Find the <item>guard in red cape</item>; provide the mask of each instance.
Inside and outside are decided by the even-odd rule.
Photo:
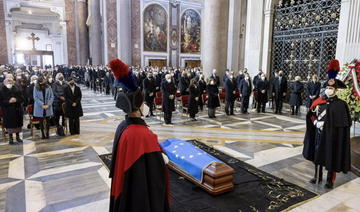
[[[315,165],[315,177],[309,181],[314,184],[322,182],[322,171],[324,166],[328,172],[325,187],[330,189],[333,188],[337,172],[341,172],[346,173],[351,170],[350,156],[350,128],[352,123],[349,109],[346,103],[338,98],[336,94],[339,88],[346,88],[346,86],[341,80],[335,79],[340,69],[339,60],[332,60],[327,69],[329,79],[324,85],[325,90],[323,95],[314,101],[306,117],[306,134],[304,140],[303,156],[308,160],[312,161]]]
[[[144,98],[140,89],[136,87],[135,76],[125,63],[118,59],[114,59],[108,64],[113,72],[116,79],[123,91],[118,94],[116,102],[116,106],[126,113],[126,118],[118,127],[114,139],[110,178],[112,178],[110,205],[109,212],[164,212],[169,211],[169,196],[167,158],[162,152],[162,150],[158,142],[157,135],[152,132],[141,117],[145,116],[149,113],[149,109],[144,103]]]

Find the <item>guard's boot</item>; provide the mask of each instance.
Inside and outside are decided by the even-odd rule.
[[[16,133],[16,141],[19,143],[23,143],[23,141],[20,137],[19,133]]]

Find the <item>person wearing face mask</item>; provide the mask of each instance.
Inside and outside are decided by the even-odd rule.
[[[320,96],[321,84],[318,79],[318,77],[317,75],[313,75],[312,77],[312,81],[307,84],[307,100],[306,104],[307,108],[310,108],[313,102]]]
[[[104,79],[104,83],[105,93],[106,95],[110,95],[111,81],[110,72],[106,71],[106,73]]]
[[[234,115],[234,105],[236,98],[236,89],[237,87],[233,72],[229,72],[229,74],[228,78],[225,83],[225,87],[224,85],[226,91],[225,100],[226,100],[225,111],[226,115]]]
[[[213,78],[209,78],[209,82],[207,86],[207,90],[208,98],[207,102],[208,112],[208,117],[211,118],[216,118],[216,108],[219,107],[220,107],[219,93],[219,89],[215,81],[217,81]]]
[[[3,126],[6,130],[9,135],[9,144],[14,145],[13,134],[16,134],[16,140],[19,144],[23,142],[21,138],[20,139],[20,134],[22,130],[23,122],[23,105],[24,99],[21,91],[18,87],[14,85],[14,80],[10,78],[4,79],[4,83],[1,88],[0,97],[0,104],[2,108],[3,114]]]
[[[181,75],[181,77],[179,83],[179,88],[181,95],[189,95],[189,91],[188,87],[189,89],[190,80],[187,76],[187,74],[184,70]]]
[[[346,84],[335,78],[340,70],[339,61],[334,59],[330,63],[327,69],[329,79],[325,84],[325,96],[322,96],[315,100],[308,113],[306,119],[306,124],[307,128],[304,140],[303,155],[305,159],[312,161],[315,165],[315,173],[314,178],[309,181],[312,183],[321,183],[323,179],[322,180],[323,166],[327,171],[327,175],[325,187],[329,189],[333,188],[336,178],[336,173],[339,172],[347,173],[351,170],[350,129],[352,123],[348,105],[344,101],[339,99],[336,94],[339,89],[346,88]]]
[[[80,134],[80,122],[79,118],[83,116],[83,111],[81,103],[82,95],[81,89],[75,84],[75,79],[71,77],[70,77],[68,82],[68,86],[64,89],[65,105],[65,114],[64,114],[69,120],[69,130],[71,135],[76,135]]]
[[[156,81],[154,78],[152,73],[150,72],[144,80],[143,83],[143,90],[145,97],[145,101],[147,105],[150,109],[150,114],[147,116],[154,116],[153,112],[154,106],[154,99],[156,95]]]
[[[267,79],[266,78],[265,74],[262,74],[260,78],[257,82],[256,89],[257,95],[256,99],[257,103],[257,112],[260,113],[260,112],[265,113],[266,104],[268,101],[268,97],[269,83]]]
[[[30,77],[30,84],[27,86],[26,91],[27,94],[26,95],[28,105],[34,105],[34,100],[33,93],[35,85],[37,84],[38,76],[34,75]]]
[[[282,114],[283,101],[287,94],[287,80],[285,76],[284,75],[283,71],[279,71],[279,73],[278,77],[274,79],[272,87],[272,95],[275,100],[275,114]]]
[[[165,80],[164,80],[161,85],[162,97],[162,109],[164,113],[164,118],[166,126],[167,125],[172,125],[172,114],[174,110],[175,112],[175,98],[177,90],[175,84],[172,79],[171,77],[172,76],[168,74],[165,76]]]
[[[198,106],[199,98],[199,88],[196,84],[196,79],[194,78],[190,80],[189,93],[189,104],[188,111],[190,118],[194,121],[196,121],[195,115],[199,112]]]
[[[127,65],[118,59],[111,61],[109,65],[114,73],[115,79],[125,87],[124,92],[119,92],[115,106],[126,113],[125,120],[120,123],[116,131],[114,138],[112,158],[110,169],[110,177],[112,180],[111,187],[109,212],[125,211],[129,212],[136,211],[148,211],[165,212],[170,211],[168,196],[168,189],[167,168],[166,164],[168,161],[167,157],[163,154],[156,135],[149,129],[142,117],[146,115],[146,104],[144,104],[144,97],[141,91],[135,84],[132,71],[128,69]],[[168,81],[170,76],[165,77]],[[163,85],[168,82],[164,80]]]
[[[217,71],[218,70],[214,69],[213,68],[212,75],[209,77],[215,80],[215,83],[219,88],[220,84],[220,79],[218,75],[217,76]]]
[[[66,86],[64,81],[64,77],[62,73],[57,73],[55,78],[56,80],[54,84],[52,86],[53,93],[54,95],[54,99],[53,104],[55,124],[59,132],[63,131],[59,128],[62,128],[64,125],[64,117],[62,105],[65,103],[64,91]],[[61,116],[62,118],[61,126],[59,123],[60,121]]]
[[[302,93],[304,90],[304,86],[299,75],[295,77],[295,83],[294,81],[291,85],[291,91],[289,103],[291,107],[291,115],[298,115],[299,111],[300,111],[300,107],[302,104]]]
[[[199,75],[199,79],[197,83],[197,84],[199,91],[198,106],[199,104],[200,111],[203,111],[204,103],[203,95],[205,94],[206,90],[206,85],[205,78],[203,74],[201,74]]]
[[[38,80],[33,92],[34,100],[34,107],[33,116],[37,118],[41,118],[42,120],[40,124],[41,131],[42,135],[42,139],[48,139],[49,137],[49,125],[50,119],[53,115],[53,105],[54,97],[52,89],[48,84],[46,78],[42,77],[41,76]]]
[[[252,89],[252,84],[249,75],[244,75],[244,79],[242,79],[238,85],[238,89],[240,93],[241,101],[241,110],[242,114],[248,114],[249,100],[251,95]]]

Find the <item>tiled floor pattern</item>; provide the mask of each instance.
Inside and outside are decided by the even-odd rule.
[[[111,97],[92,93],[84,88],[83,93],[83,106],[85,115],[81,122],[81,135],[59,138],[54,135],[48,140],[40,140],[38,131],[33,138],[25,129],[23,145],[10,146],[5,142],[0,142],[0,211],[12,211],[16,212],[25,211],[108,211],[110,181],[108,177],[108,172],[97,157],[98,154],[105,154],[112,151],[112,142],[115,129],[123,118],[123,113],[114,107],[114,102]],[[317,199],[295,209],[295,211],[335,211],[339,209],[349,211],[359,210],[355,207],[358,202],[360,187],[359,179],[352,174],[340,174],[336,183],[336,189],[330,192],[324,189],[322,185],[315,186],[308,183],[313,174],[313,165],[302,158],[302,143],[305,127],[303,117],[278,116],[269,113],[263,114],[252,113],[248,115],[226,116],[220,109],[217,114],[218,119],[208,119],[205,112],[200,113],[198,121],[194,122],[189,120],[186,115],[176,112],[173,119],[174,126],[163,126],[161,116],[145,119],[151,128],[159,137],[159,142],[171,137],[186,139],[197,139],[217,149],[275,175],[322,195]],[[316,207],[331,201],[326,207]]]

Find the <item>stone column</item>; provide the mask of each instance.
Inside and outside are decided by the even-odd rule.
[[[268,74],[268,76],[270,75],[271,71],[271,67],[272,47],[272,42],[273,26],[274,12],[273,8],[267,8],[264,13],[264,34],[263,38],[262,63],[261,70],[262,68],[263,72]]]
[[[100,1],[98,0],[89,0],[89,6],[88,4],[90,14],[88,15],[90,16],[89,35],[90,56],[92,60],[92,64],[94,65],[98,65],[102,64],[102,53],[101,48],[102,50],[101,39],[101,22],[100,5]],[[116,4],[112,6],[116,7]]]
[[[6,30],[4,9],[4,1],[2,0],[0,0],[0,38],[0,64],[7,64],[8,62],[7,41],[6,36]]]
[[[202,53],[203,61],[202,61],[204,73],[207,77],[211,75],[213,69],[217,69],[219,75],[221,78],[224,74],[227,67],[227,52],[228,30],[229,8],[229,0],[205,0],[204,3],[203,30],[202,43]]]
[[[141,18],[140,0],[132,0],[131,3],[131,41],[132,47],[131,45],[132,53],[132,65],[141,65],[141,22],[140,18]]]
[[[132,48],[134,48],[131,44],[131,29],[132,31],[131,24],[131,7],[132,1],[124,0],[119,0],[119,9],[118,16],[119,14],[118,21],[118,27],[119,29],[117,31],[119,40],[118,53],[119,57],[127,64],[131,64],[132,57],[131,52],[132,54]],[[139,36],[140,38],[140,33]]]
[[[77,8],[76,12],[77,16],[77,26],[78,46],[77,45],[79,57],[78,62],[81,65],[86,65],[88,61],[89,57],[89,41],[88,37],[89,35],[86,23],[88,15],[88,6],[86,2],[86,0],[77,0]],[[98,31],[100,31],[100,27],[98,27]],[[99,48],[99,53],[101,48]],[[99,1],[97,1],[98,3],[99,5]]]
[[[117,36],[117,15],[118,1],[116,0],[105,0],[104,2],[106,6],[106,28],[103,30],[106,30],[106,35],[105,42],[106,40],[105,46],[106,44],[105,49],[106,49],[105,54],[107,54],[105,57],[105,62],[106,64],[111,60],[118,57],[117,50],[118,45]]]
[[[248,72],[249,72],[251,76],[255,76],[262,67],[262,62],[263,38],[263,18],[264,4],[264,0],[252,0],[248,1],[247,10],[247,22],[246,26],[247,26],[246,32],[245,63],[245,68],[248,68]]]
[[[227,69],[234,71],[238,71],[244,67],[244,54],[245,48],[244,44],[245,40],[246,10],[246,0],[230,0],[229,13],[229,27],[228,44],[228,48]]]
[[[75,65],[78,63],[77,56],[77,41],[76,36],[75,9],[75,0],[67,0],[69,1],[65,1],[66,21],[67,21],[66,27],[67,35],[67,44],[68,64],[71,65]]]
[[[342,0],[341,4],[340,19],[338,34],[336,57],[343,64],[350,62],[354,59],[360,59],[360,19],[359,15],[360,7],[360,0]]]

